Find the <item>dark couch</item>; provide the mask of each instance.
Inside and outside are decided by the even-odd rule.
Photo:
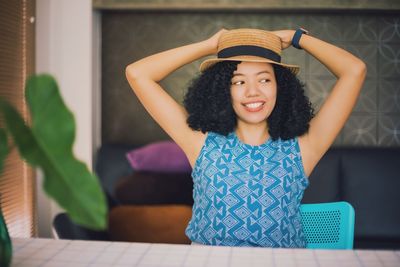
[[[331,202],[344,200],[352,204],[356,214],[355,239],[354,248],[400,248],[400,148],[362,148],[340,147],[330,149],[321,160],[309,178],[311,184],[304,194],[303,203],[312,203]],[[190,211],[193,201],[191,197],[192,191],[192,182],[189,173],[180,173],[167,175],[160,173],[140,173],[133,171],[125,158],[125,153],[134,147],[119,145],[105,145],[99,150],[96,168],[97,172],[109,197],[110,209],[110,236],[120,240],[126,237],[128,241],[135,241],[139,231],[142,236],[136,241],[154,241],[154,239],[142,239],[147,227],[150,227],[148,223],[132,227],[134,222],[147,218],[149,222],[162,220],[156,213],[165,212],[170,207],[171,214],[179,223],[170,222],[169,228],[178,227],[175,231],[183,234],[183,230],[190,217]],[[173,238],[171,242],[188,243],[181,235],[179,238]],[[167,230],[157,225],[150,232]],[[169,242],[168,238],[155,241]],[[131,231],[132,239],[126,231]],[[124,229],[123,235],[119,229]]]

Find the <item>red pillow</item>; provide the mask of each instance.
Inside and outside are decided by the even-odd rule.
[[[191,172],[192,169],[188,160],[186,156],[179,146],[175,142],[171,141],[160,141],[132,150],[125,154],[130,164],[134,170],[143,171],[168,172]]]

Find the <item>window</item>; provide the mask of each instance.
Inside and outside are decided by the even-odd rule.
[[[34,13],[35,1],[27,0],[18,0],[12,1],[4,0],[0,0],[0,96],[5,98],[15,106],[27,121],[29,121],[28,112],[24,98],[24,91],[25,81],[28,76],[34,72]],[[0,198],[2,211],[6,221],[9,232],[12,237],[33,237],[36,233],[34,194],[35,185],[34,176],[34,170],[20,159],[17,149],[14,147],[5,161],[5,168],[0,178]],[[4,122],[0,117],[0,127],[4,129]]]

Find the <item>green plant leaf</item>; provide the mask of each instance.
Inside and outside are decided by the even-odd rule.
[[[9,152],[8,144],[7,139],[7,134],[5,130],[0,128],[0,175],[3,171],[4,166],[4,162]]]
[[[41,168],[44,174],[44,181],[43,186],[47,194],[66,210],[72,220],[78,224],[97,230],[106,229],[106,219],[107,207],[104,193],[101,188],[97,176],[91,173],[85,164],[74,157],[72,148],[75,137],[75,124],[73,115],[64,104],[55,81],[50,75],[37,75],[28,79],[26,87],[26,99],[31,113],[32,123],[31,129],[24,123],[23,119],[11,105],[4,101],[0,101],[0,110],[3,112],[7,128],[14,139],[21,156],[30,164]]]

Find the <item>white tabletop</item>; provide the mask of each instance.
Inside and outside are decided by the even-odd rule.
[[[12,266],[77,266],[148,266],[188,266],[204,266],[231,267],[238,266],[242,267],[261,266],[282,266],[286,267],[295,266],[332,266],[336,267],[355,266],[396,266],[400,266],[400,251],[386,250],[322,250],[300,249],[277,249],[265,248],[198,246],[162,244],[115,242],[61,240],[35,238],[27,239],[19,238],[13,238],[13,257]]]

